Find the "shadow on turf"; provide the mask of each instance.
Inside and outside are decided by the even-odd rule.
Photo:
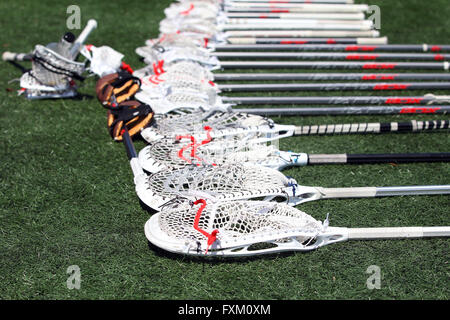
[[[246,257],[209,257],[193,256],[181,255],[169,252],[162,249],[152,244],[151,242],[147,241],[149,249],[153,251],[158,257],[168,258],[172,260],[181,260],[186,262],[201,263],[207,263],[212,265],[216,265],[225,263],[244,262],[248,262],[258,260],[267,260],[265,261],[277,260],[275,259],[291,256],[302,252],[291,252],[275,253],[263,255],[250,256]]]

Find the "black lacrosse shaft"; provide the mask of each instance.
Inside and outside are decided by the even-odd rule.
[[[308,155],[308,164],[314,165],[317,164],[365,164],[388,163],[412,163],[423,162],[427,163],[432,162],[450,162],[450,153],[409,153],[407,154],[314,154]]]
[[[376,114],[381,115],[388,115],[397,114],[401,115],[406,114],[446,114],[450,113],[450,105],[444,106],[416,106],[412,107],[402,106],[368,106],[326,107],[310,107],[288,108],[236,108],[232,111],[268,116],[297,116],[301,115],[306,116],[337,115],[372,115]]]
[[[375,73],[371,74],[359,73],[218,73],[214,75],[214,81],[284,81],[288,80],[309,81],[329,81],[333,80],[340,81],[375,81],[400,80],[417,81],[421,80],[444,81],[450,81],[450,74],[446,73],[400,73],[396,74],[390,73]]]
[[[397,163],[403,163],[426,162],[450,162],[450,153],[414,153],[410,154],[347,154],[347,164],[359,164],[382,163],[388,163],[392,162]]]
[[[302,83],[268,84],[236,84],[218,85],[219,89],[223,92],[254,92],[267,91],[271,92],[290,91],[372,91],[391,91],[414,90],[446,90],[450,89],[450,82],[419,82],[417,83],[348,83],[310,83],[306,84]]]
[[[276,104],[280,105],[285,104],[310,105],[355,105],[359,104],[378,105],[413,105],[426,104],[424,105],[439,103],[441,100],[433,96],[398,97],[380,96],[352,96],[318,97],[320,96],[314,97],[309,96],[301,97],[269,97],[222,97],[223,102],[227,103],[231,103],[239,105],[266,104]]]
[[[286,61],[282,62],[278,61],[275,62],[271,61],[225,61],[220,63],[221,68],[226,69],[246,69],[250,68],[261,69],[323,69],[334,69],[357,70],[406,70],[410,69],[421,70],[443,70],[448,71],[449,67],[449,63],[445,62],[440,62],[436,63],[430,62],[385,62],[381,63],[373,62],[350,62],[328,61],[316,62]]]
[[[266,51],[296,51],[300,52],[317,51],[344,52],[366,52],[364,53],[373,52],[432,52],[436,53],[443,52],[450,52],[450,45],[414,45],[404,44],[396,45],[359,45],[337,44],[301,44],[289,43],[289,40],[284,40],[288,43],[284,44],[233,44],[215,45],[214,48],[217,52],[224,51],[241,51],[245,50]]]
[[[240,52],[214,52],[210,54],[222,60],[228,58],[253,59],[287,59],[310,60],[327,60],[336,61],[340,60],[349,61],[369,61],[402,60],[431,61],[445,61],[450,59],[450,55],[448,54],[407,53],[357,53],[313,52],[247,52],[244,51]]]
[[[138,155],[135,148],[131,138],[128,131],[126,127],[125,126],[122,136],[125,147],[129,161],[130,160],[138,157]]]

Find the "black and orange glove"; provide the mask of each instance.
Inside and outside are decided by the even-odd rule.
[[[117,141],[122,141],[122,137],[125,125],[131,137],[138,133],[149,124],[151,123],[154,114],[150,106],[135,100],[130,100],[121,103],[116,107],[109,109],[107,113],[107,123],[109,132],[112,138]]]
[[[141,82],[139,78],[133,76],[127,72],[124,71],[116,73],[107,75],[101,78],[97,81],[96,88],[97,97],[104,107],[109,108],[115,108],[121,103],[125,101],[130,100],[139,89],[141,84]]]

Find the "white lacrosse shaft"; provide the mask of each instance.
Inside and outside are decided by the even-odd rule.
[[[372,228],[347,228],[348,240],[368,240],[391,239],[423,238],[440,237],[450,237],[450,227],[444,226],[441,227],[437,226],[435,227],[394,227]]]
[[[6,51],[2,54],[2,60],[5,61],[31,61],[33,55],[31,54],[21,53],[17,53]]]
[[[275,9],[285,9],[290,11],[288,12],[328,12],[335,13],[346,12],[344,13],[353,12],[366,12],[369,10],[369,6],[365,4],[328,4],[322,3],[318,4],[286,3],[276,3],[272,4],[262,3],[251,3],[229,2],[224,5],[224,11],[249,11],[261,9],[268,9],[269,11]]]
[[[430,195],[450,194],[450,185],[431,185],[427,186],[406,186],[384,187],[365,187],[343,188],[329,188],[315,187],[318,191],[316,199],[309,199],[312,200],[346,198],[366,198],[377,197],[400,196]],[[302,188],[300,185],[298,192],[302,192]],[[300,193],[300,201],[302,195]]]
[[[306,20],[311,19],[323,20],[321,19],[356,21],[365,19],[365,13],[269,13],[261,15],[260,13],[226,13],[225,16],[228,19],[248,19],[252,21],[263,21],[267,19],[275,19],[280,21],[286,19]]]
[[[287,31],[279,30],[269,30],[265,31],[261,30],[256,30],[252,31],[230,31],[224,32],[226,38],[248,38],[252,37],[263,38],[296,38],[319,37],[335,38],[346,37],[353,37],[357,38],[366,37],[364,38],[371,37],[375,38],[379,37],[380,33],[376,30],[356,31],[336,30],[338,31],[328,30],[285,30]]]
[[[97,28],[97,21],[93,19],[90,19],[87,24],[70,49],[69,51],[71,59],[75,59],[78,54],[83,46],[83,45],[90,34],[93,30]]]
[[[383,45],[388,43],[388,37],[355,37],[354,41],[350,41],[350,43],[354,43],[360,45]],[[239,44],[243,45],[252,44],[260,44],[264,38],[259,38],[255,36],[249,36],[247,37],[230,37],[226,39],[228,44]],[[271,44],[298,44],[309,43],[308,39],[291,40],[288,38],[281,38],[274,41],[270,41]]]
[[[276,5],[278,3],[308,3],[312,3],[320,4],[318,3],[335,4],[354,4],[354,0],[225,0],[221,2],[225,4],[230,3],[264,3]],[[182,2],[184,1],[179,1]]]

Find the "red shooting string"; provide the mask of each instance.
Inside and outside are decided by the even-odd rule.
[[[217,237],[217,233],[219,233],[220,232],[216,229],[211,232],[211,234],[207,232],[199,227],[200,217],[202,213],[206,206],[206,201],[203,199],[199,199],[192,204],[195,205],[201,204],[201,206],[198,210],[196,214],[193,227],[196,230],[203,234],[207,239],[207,247],[205,253],[206,254],[207,254],[210,246],[216,241]]]
[[[180,12],[181,15],[189,15],[190,13],[194,8],[194,4],[191,3],[189,8],[185,11]]]
[[[159,60],[157,64],[154,61],[153,66],[153,70],[155,75],[160,75],[165,72],[163,68],[164,62],[164,60]]]
[[[183,160],[189,163],[191,165],[192,161],[184,157],[184,153],[187,149],[191,148],[191,152],[190,156],[198,161],[197,166],[200,166],[203,161],[202,157],[201,159],[197,154],[196,155],[198,146],[200,146],[208,143],[212,141],[212,138],[210,133],[213,129],[209,126],[205,126],[204,128],[207,132],[207,138],[199,143],[197,143],[195,138],[191,135],[180,136],[176,136],[176,140],[186,139],[190,139],[191,143],[185,146],[178,151],[178,157]],[[215,162],[211,165],[216,166]]]
[[[121,66],[120,68],[125,71],[130,72],[128,73],[133,74],[134,70],[132,69],[130,65],[122,61]]]

